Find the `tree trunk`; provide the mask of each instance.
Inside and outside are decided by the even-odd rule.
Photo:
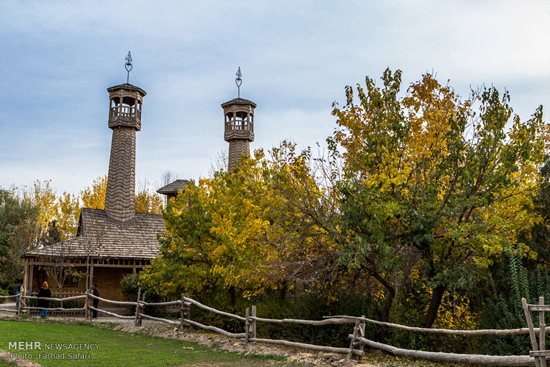
[[[390,311],[393,301],[395,294],[393,287],[391,289],[387,288],[388,289],[386,301],[385,300],[382,316],[382,321],[385,322],[389,322],[389,317]],[[387,326],[382,326],[381,328],[381,332],[380,337],[381,343],[386,343],[388,336],[389,331]]]
[[[423,328],[430,328],[433,324],[437,316],[438,309],[441,303],[442,298],[445,291],[447,287],[439,286],[432,289],[432,295],[429,306],[424,319]]]
[[[280,287],[279,292],[279,297],[281,301],[284,301],[285,299],[286,294],[287,290],[287,286],[286,281],[283,286]]]
[[[385,301],[382,316],[382,321],[389,322],[389,317],[390,311],[394,298],[396,294],[395,289],[383,276],[373,269],[369,269],[369,271],[373,277],[381,283],[386,289],[386,295],[387,297]],[[381,326],[381,332],[380,339],[382,343],[386,343],[385,342],[388,336],[389,331],[387,326]]]
[[[229,289],[229,291],[231,299],[231,303],[234,308],[236,305],[236,290],[234,286],[231,286]]]

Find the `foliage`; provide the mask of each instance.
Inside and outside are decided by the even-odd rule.
[[[527,121],[522,123],[517,115],[513,117],[507,92],[502,96],[493,88],[474,91],[469,99],[463,100],[448,86],[442,86],[429,74],[424,75],[421,81],[411,84],[406,97],[400,98],[401,72],[386,71],[382,77],[383,87],[376,87],[374,80],[366,77],[366,90],[357,86],[358,106],[354,102],[354,94],[351,86],[346,89],[347,102],[345,108],[334,108],[338,127],[332,140],[335,153],[341,147],[345,161],[344,179],[338,184],[343,195],[341,208],[343,220],[342,260],[349,268],[364,268],[385,286],[390,297],[395,296],[395,283],[406,278],[407,267],[404,261],[416,258],[417,264],[411,264],[407,270],[419,269],[422,282],[428,285],[432,295],[422,323],[428,328],[434,322],[445,291],[467,289],[483,278],[486,269],[516,239],[515,234],[531,226],[539,219],[526,209],[536,185],[536,169],[542,162],[545,124],[542,120],[542,107]],[[534,257],[535,253],[519,242],[518,249],[524,255]],[[512,126],[507,133],[506,126],[511,122]]]
[[[533,224],[532,227],[522,231],[518,235],[518,241],[524,243],[537,253],[537,258],[529,260],[530,266],[537,264],[542,264],[548,268],[550,267],[550,236],[550,155],[546,155],[544,164],[539,170],[538,178],[539,184],[538,190],[533,194],[532,201],[532,205],[529,209],[535,214],[539,215],[541,220]],[[547,138],[550,142],[550,131]]]
[[[139,286],[139,278],[137,273],[130,273],[124,275],[120,283],[121,288],[120,289],[123,295],[131,302],[137,302],[137,297]]]
[[[190,181],[183,193],[169,203],[163,213],[167,230],[160,236],[161,253],[141,275],[141,281],[160,290],[163,294],[198,293],[221,287],[235,294],[235,290],[242,290],[247,298],[273,289],[288,290],[297,281],[314,282],[322,286],[331,283],[335,275],[335,255],[329,232],[323,227],[333,216],[325,204],[322,191],[308,165],[311,160],[309,151],[296,154],[294,145],[283,141],[280,148],[275,148],[267,158],[262,150],[257,150],[253,157],[244,156],[233,173],[219,170],[210,179],[202,179],[197,183]]]
[[[82,202],[82,206],[86,208],[95,209],[104,209],[106,192],[107,186],[107,175],[94,179],[91,187],[86,188],[80,192],[80,197]]]
[[[7,296],[9,295],[9,291],[6,289],[4,289],[0,288],[0,296]],[[3,303],[7,302],[8,299],[4,298],[0,298],[0,303]]]
[[[145,294],[145,302],[159,302],[162,300],[162,296],[153,288],[140,287],[139,282],[139,277],[138,273],[130,273],[124,275],[120,283],[122,294],[131,302],[136,302],[139,289],[141,288],[141,295]],[[166,316],[166,307],[148,306],[145,309],[145,313],[155,316]],[[129,306],[128,309],[131,314],[135,313],[135,306]]]
[[[20,188],[12,187],[12,194],[19,200],[23,200],[38,208],[38,216],[36,221],[36,225],[40,234],[36,239],[37,243],[44,241],[43,235],[47,237],[51,226],[55,221],[55,226],[59,236],[58,240],[64,240],[75,236],[76,234],[80,212],[80,207],[78,198],[71,194],[64,192],[61,196],[57,196],[56,190],[51,185],[51,180],[41,182],[38,180],[33,183],[31,187],[24,186]]]
[[[135,197],[135,209],[136,213],[161,214],[162,209],[163,205],[163,201],[159,194],[154,191],[146,186],[142,186],[144,187],[139,188],[137,193]]]
[[[540,296],[544,297],[546,305],[550,299],[550,273],[548,269],[539,264],[530,272],[524,264],[528,261],[523,259],[516,253],[510,253],[507,257],[507,263],[499,264],[492,269],[495,279],[491,278],[492,290],[492,296],[488,301],[481,318],[481,328],[487,328],[510,329],[526,327],[525,315],[522,307],[521,298],[526,298],[529,304],[538,304]],[[528,354],[531,349],[530,338],[526,335],[511,336],[487,337],[482,340],[482,349],[484,353],[510,355]],[[533,316],[539,313],[532,313],[533,324],[538,328],[538,317]]]
[[[235,176],[222,171],[217,173],[213,179],[202,179],[196,184],[192,180],[187,184],[185,192],[169,203],[163,214],[165,219],[166,231],[160,238],[161,245],[161,255],[152,261],[152,267],[144,271],[141,279],[146,284],[150,284],[165,294],[176,294],[191,292],[199,292],[203,289],[209,289],[219,285],[228,288],[246,285],[250,288],[262,286],[262,269],[263,259],[269,259],[269,246],[259,240],[265,236],[266,221],[261,215],[262,208],[253,200],[266,193],[261,181],[253,177]],[[247,165],[247,160],[242,163],[259,174],[258,166],[253,163]]]
[[[289,319],[322,320],[323,316],[336,315],[365,315],[376,318],[379,314],[378,307],[371,297],[364,295],[342,290],[338,295],[338,301],[321,294],[300,288],[299,297],[282,299],[275,293],[264,294],[246,299],[238,296],[236,305],[232,305],[227,292],[214,291],[203,297],[202,301],[209,306],[224,311],[243,316],[246,308],[250,308],[253,304],[257,306],[257,316],[262,318],[281,319],[285,318]],[[345,347],[349,346],[349,340],[348,336],[353,329],[353,324],[317,326],[292,324],[280,324],[258,323],[257,328],[258,338],[264,338],[285,340],[322,345]],[[206,325],[211,325],[233,332],[243,332],[243,323],[235,319],[215,314],[193,306],[191,310],[191,319]],[[378,335],[378,328],[371,324],[366,324],[366,337],[372,340]]]
[[[29,200],[16,197],[7,190],[0,189],[0,285],[6,286],[11,283],[15,283],[20,282],[23,278],[23,263],[20,257],[26,252],[35,248],[41,235],[40,227],[37,225],[39,213],[38,207],[32,204]]]

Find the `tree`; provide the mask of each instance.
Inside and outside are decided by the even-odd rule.
[[[228,289],[232,294],[233,302],[236,288],[245,289],[252,293],[260,292],[266,280],[263,264],[270,258],[269,245],[259,240],[264,237],[267,223],[262,216],[262,209],[257,200],[267,192],[261,177],[261,166],[257,164],[264,155],[260,152],[257,158],[243,159],[241,167],[241,173],[233,175],[225,171],[217,171],[212,179],[202,179],[197,183],[191,181],[187,184],[185,192],[169,203],[163,214],[167,231],[160,237],[161,253],[142,274],[142,281],[153,285],[166,293],[195,292],[216,287]]]
[[[341,209],[344,222],[344,237],[347,241],[342,250],[342,257],[349,267],[366,268],[388,291],[388,300],[395,296],[395,280],[404,278],[405,260],[418,259],[412,266],[419,271],[431,294],[423,325],[428,328],[433,324],[445,290],[463,289],[479,280],[485,268],[515,241],[515,233],[530,226],[536,219],[525,208],[536,185],[534,175],[543,158],[544,130],[547,126],[542,119],[542,106],[523,124],[518,116],[512,116],[508,92],[501,97],[494,88],[473,92],[469,99],[463,100],[448,86],[442,86],[429,74],[424,75],[421,81],[411,84],[406,97],[399,97],[401,85],[401,71],[393,73],[388,68],[382,77],[383,87],[376,87],[374,80],[366,77],[366,90],[357,86],[358,106],[354,102],[355,96],[351,87],[346,88],[347,103],[343,109],[335,105],[334,112],[338,126],[333,139],[343,151],[345,162],[345,175],[339,186],[342,193]],[[533,256],[528,247],[520,243],[516,245],[521,254]],[[511,122],[511,129],[506,133],[506,125]]]
[[[135,209],[137,213],[161,214],[162,200],[158,194],[153,191],[147,183],[138,183],[138,191],[135,197]],[[96,178],[93,182],[92,186],[85,189],[80,192],[80,198],[82,202],[82,207],[94,209],[104,209],[107,184],[107,176],[106,176]]]
[[[86,188],[80,192],[80,198],[82,202],[82,207],[93,209],[104,209],[106,192],[107,186],[107,175],[99,177],[94,180],[91,187]]]
[[[40,228],[37,224],[37,219],[39,215],[39,211],[37,206],[33,205],[27,200],[15,197],[12,193],[4,189],[0,189],[0,282],[4,287],[11,283],[20,282],[23,278],[24,265],[21,256],[25,253],[35,248],[38,244],[38,238],[40,238]]]
[[[135,209],[137,213],[157,214],[161,214],[162,209],[163,205],[163,201],[159,194],[158,194],[153,190],[151,189],[150,185],[140,183],[138,186],[138,191],[135,197]]]
[[[38,180],[33,183],[31,187],[24,186],[20,189],[12,187],[13,193],[20,192],[20,199],[27,201],[39,209],[39,214],[37,218],[37,223],[42,234],[46,234],[51,223],[56,222],[56,227],[59,232],[60,241],[76,236],[80,211],[79,199],[74,195],[64,192],[61,196],[57,196],[56,190],[51,185],[51,180],[41,182]]]

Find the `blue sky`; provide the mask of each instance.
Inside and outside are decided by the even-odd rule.
[[[237,96],[234,74],[240,65],[243,75],[241,96],[256,102],[254,148],[270,148],[289,138],[303,148],[321,143],[334,131],[335,120],[331,113],[333,102],[344,102],[344,86],[364,83],[365,76],[379,78],[387,67],[403,70],[404,86],[420,78],[423,73],[433,71],[442,83],[449,82],[460,95],[467,96],[470,89],[484,85],[510,91],[513,109],[525,121],[541,103],[547,112],[550,107],[550,1],[510,1],[268,1],[139,1],[0,1],[0,188],[27,185],[36,180],[50,180],[59,193],[66,191],[76,193],[90,185],[94,179],[107,173],[111,134],[107,126],[108,108],[107,88],[127,81],[123,58],[132,51],[134,68],[129,81],[149,93],[144,99],[142,129],[137,135],[136,181],[159,182],[163,173],[169,169],[182,178],[204,178],[227,145],[223,138],[223,117],[221,104]]]

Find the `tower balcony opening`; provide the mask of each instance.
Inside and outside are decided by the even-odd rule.
[[[226,131],[230,131],[241,130],[248,131],[253,130],[253,115],[245,112],[230,112],[225,115],[226,117],[225,121],[226,127]]]
[[[119,97],[115,97],[111,99],[110,114],[109,118],[112,120],[120,118],[127,119],[134,118],[141,119],[141,103],[135,99],[130,97],[125,97],[121,98]]]

